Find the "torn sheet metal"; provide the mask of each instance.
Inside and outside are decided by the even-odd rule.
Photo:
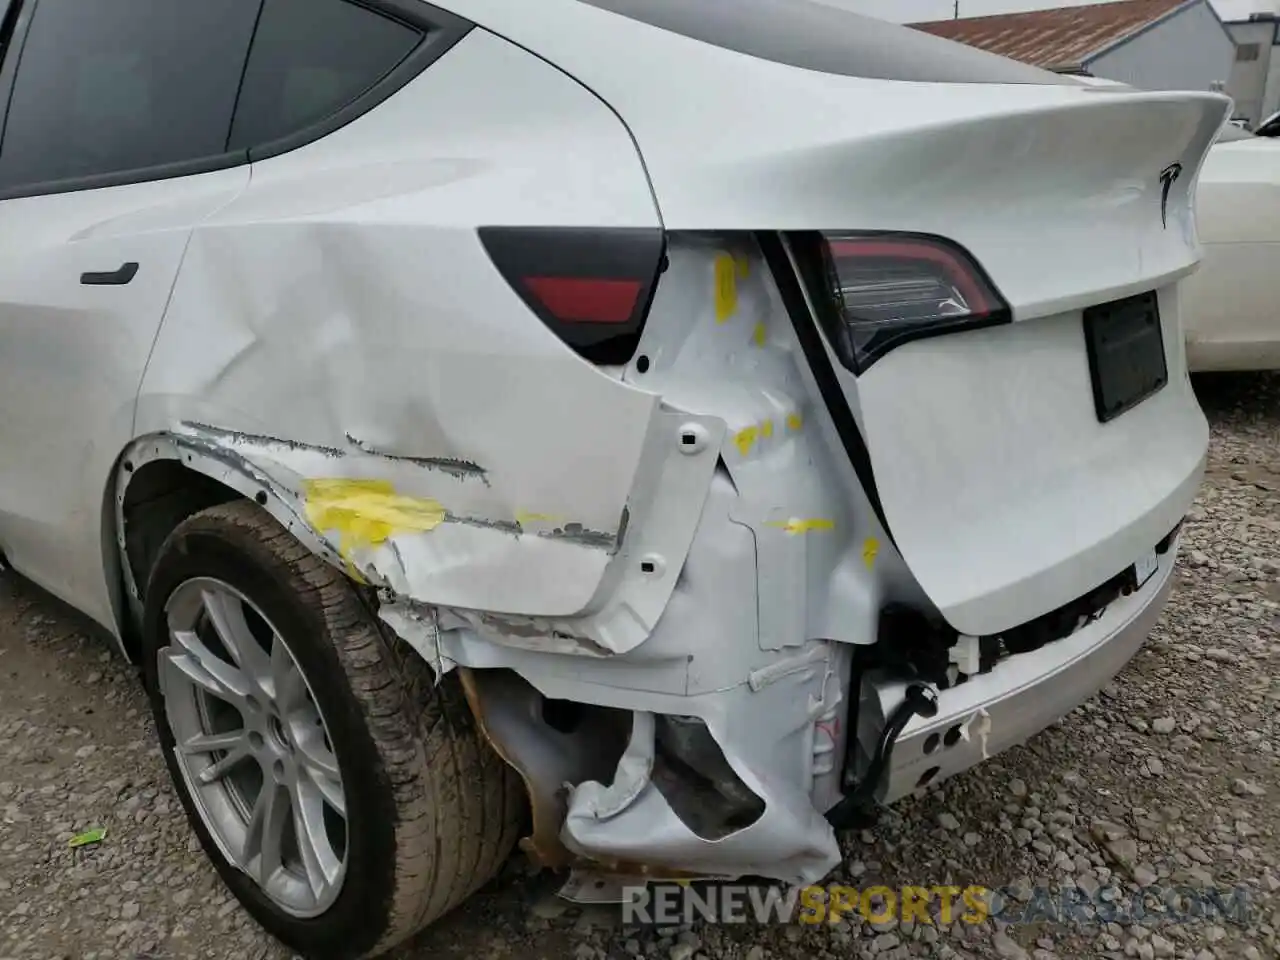
[[[932,717],[915,716],[900,733],[877,799],[892,804],[922,786],[937,783],[1030,738],[1095,693],[1101,677],[1114,675],[1134,655],[1156,620],[1172,583],[1174,550],[1162,556],[1153,595],[1138,592],[1116,599],[1100,617],[1063,639],[1000,660],[989,672],[972,676],[963,683],[938,692],[938,712]],[[879,730],[904,697],[907,681],[879,669],[865,675],[859,708],[858,731],[859,764],[864,766],[874,750]]]
[[[652,780],[655,744],[652,716],[645,722],[638,714],[632,737],[610,783],[586,782],[573,789],[561,836],[566,848],[600,862],[641,860],[661,864],[675,864],[707,877],[737,878],[746,875],[764,875],[789,883],[814,883],[830,872],[842,859],[834,833],[801,786],[758,776],[726,743],[724,731],[713,731],[730,764],[745,785],[766,801],[762,817],[746,828],[714,841],[699,836],[680,819]]]
[[[261,391],[264,375],[244,383],[245,370],[301,348],[313,364],[279,364],[317,381],[290,384],[289,392],[321,398],[309,408],[255,395],[162,412],[173,442],[240,466],[265,489],[268,509],[291,518],[331,561],[378,588],[381,618],[441,674],[460,669],[486,735],[524,779],[536,812],[530,847],[546,864],[584,863],[646,875],[771,876],[787,882],[816,881],[839,860],[839,849],[822,812],[838,798],[850,643],[870,643],[883,590],[909,590],[888,550],[868,561],[867,543],[883,537],[829,449],[826,418],[804,376],[793,329],[751,244],[729,243],[733,271],[713,266],[725,245],[672,237],[669,260],[637,358],[627,369],[598,370],[541,341],[542,330],[519,329],[521,359],[415,350],[422,334],[405,338],[410,356],[388,355],[386,370],[324,380],[336,357],[367,360],[363,338],[397,343],[392,326],[423,323],[422,314],[385,299],[359,338],[327,301],[303,292],[311,336],[299,343],[300,316],[250,312],[281,326],[249,329],[211,382],[224,400],[234,385]],[[688,826],[652,780],[653,733],[643,724],[611,754],[535,722],[537,694],[636,717],[674,715],[700,718],[741,782],[765,803],[760,818],[723,838],[707,839]],[[180,306],[203,296],[231,308],[213,257],[174,296]],[[400,249],[344,250],[338,240],[327,254],[338,273],[371,256],[404,257]],[[486,696],[486,684],[506,675],[528,686],[524,696]],[[494,402],[495,381],[525,384],[520,404]],[[448,343],[473,336],[463,323],[435,330]],[[718,323],[711,283],[731,292]],[[480,353],[492,347],[491,336],[467,343]]]
[[[611,820],[634,803],[649,784],[653,773],[654,753],[655,719],[653,713],[637,712],[633,714],[631,737],[614,773],[611,783],[607,785],[592,781],[583,782],[572,791],[571,816],[594,823]]]
[[[430,665],[435,674],[437,681],[457,666],[456,662],[444,654],[440,638],[441,636],[435,608],[415,606],[403,603],[380,604],[378,613],[381,620],[385,623],[420,656]]]
[[[532,816],[532,832],[521,841],[522,848],[540,865],[556,869],[574,863],[574,855],[562,845],[559,834],[566,810],[567,785],[608,776],[615,757],[626,741],[626,732],[617,722],[624,718],[615,712],[598,711],[588,717],[593,723],[591,736],[572,736],[539,721],[542,703],[540,693],[509,670],[472,670],[463,668],[459,674],[468,702],[484,736],[499,754],[520,775],[525,784]]]
[[[504,479],[467,460],[384,454],[346,434],[339,445],[312,444],[189,421],[179,424],[179,437],[247,466],[288,492],[305,522],[334,550],[346,572],[388,591],[400,602],[457,610],[481,633],[500,643],[509,637],[525,648],[607,655],[625,652],[646,639],[664,610],[689,547],[715,464],[713,446],[691,451],[682,439],[692,433],[717,439],[724,428],[713,419],[655,410],[641,439],[642,453],[629,495],[608,531],[527,510],[503,498]]]
[[[885,593],[920,599],[918,585],[891,550],[875,562],[884,536],[847,461],[830,452],[844,450],[821,404],[790,319],[756,245],[745,239],[678,237],[668,254],[670,262],[651,311],[668,322],[649,324],[638,352],[648,359],[643,371],[634,363],[626,369],[626,380],[661,392],[666,402],[697,410],[715,410],[728,426],[720,454],[738,492],[731,516],[752,530],[757,542],[759,645],[767,651],[799,646],[816,636],[862,644],[874,641],[874,615]]]
[[[634,143],[607,105],[566,75],[500,38],[477,30],[415,83],[421,96],[392,99],[361,119],[359,133],[341,130],[308,147],[254,165],[252,179],[193,232],[137,397],[136,433],[151,436],[175,434],[218,447],[293,494],[306,521],[306,481],[367,481],[444,511],[444,520],[429,531],[397,518],[373,543],[332,527],[318,531],[330,550],[348,554],[339,564],[409,600],[529,621],[549,636],[560,619],[572,620],[574,634],[613,654],[643,644],[666,607],[688,548],[712,474],[723,425],[712,411],[689,417],[664,408],[659,395],[582,360],[542,323],[497,272],[476,234],[476,223],[659,228],[662,222]],[[372,159],[378,175],[350,177],[342,160],[380,137],[396,144],[394,162]],[[681,426],[709,434],[713,446],[681,453]],[[570,157],[542,131],[571,128],[580,148]],[[498,91],[476,79],[491,75],[496,63],[511,81]],[[631,542],[664,560],[647,573]],[[458,91],[465,91],[471,109],[458,110]]]
[[[608,757],[533,722],[534,699],[484,699],[476,714],[544,812],[534,835],[549,857],[570,838],[592,862],[618,868],[816,879],[838,860],[838,848],[819,807],[829,799],[831,737],[848,669],[839,641],[868,642],[881,580],[895,575],[889,550],[866,576],[864,499],[826,448],[836,450],[787,317],[755,246],[741,237],[707,242],[669,233],[668,259],[641,345],[627,368],[594,367],[568,349],[499,278],[475,233],[475,222],[659,228],[663,224],[634,144],[605,104],[563,74],[479,30],[418,81],[443,93],[398,108],[394,99],[362,119],[360,136],[391,134],[398,158],[372,178],[344,176],[333,161],[352,144],[345,131],[254,166],[252,179],[193,232],[136,401],[136,434],[155,440],[156,457],[189,464],[258,502],[320,556],[377,588],[382,618],[441,674],[452,670],[477,682],[512,674],[540,694],[623,713],[701,717],[735,772],[767,805],[761,819],[716,843],[694,835],[645,778],[632,775],[613,816],[601,820],[588,783],[613,784],[626,741]],[[582,150],[577,162],[537,132],[569,123]],[[514,81],[498,96],[482,82],[497,61]],[[465,89],[478,110],[458,112],[455,91]],[[635,750],[653,750],[642,730]]]

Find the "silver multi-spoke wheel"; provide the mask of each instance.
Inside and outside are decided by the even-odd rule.
[[[244,594],[221,580],[199,577],[182,583],[170,596],[165,608],[170,644],[159,651],[159,670],[177,763],[201,816],[226,859],[249,876],[285,913],[301,918],[317,916],[329,908],[341,892],[347,864],[347,808],[341,773],[325,719],[292,652],[276,628]]]
[[[167,767],[197,837],[230,891],[263,927],[301,955],[322,960],[365,960],[386,951],[449,910],[497,873],[514,844],[526,811],[521,780],[481,739],[457,675],[435,677],[425,661],[382,629],[373,597],[312,553],[254,501],[236,500],[200,510],[179,523],[162,542],[145,581],[141,653],[146,684]]]

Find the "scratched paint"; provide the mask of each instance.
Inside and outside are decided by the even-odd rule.
[[[865,564],[869,570],[873,568],[880,548],[879,540],[873,537],[869,537],[864,542],[862,552],[862,557]]]
[[[400,495],[389,481],[368,479],[305,479],[303,486],[307,521],[320,533],[337,535],[339,554],[349,562],[353,550],[381,545],[396,533],[429,532],[446,520],[446,512],[439,502],[433,499]]]

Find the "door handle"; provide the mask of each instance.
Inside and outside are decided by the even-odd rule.
[[[131,282],[139,270],[139,264],[135,262],[125,262],[116,271],[98,272],[85,272],[81,274],[80,281],[82,285],[125,285]]]

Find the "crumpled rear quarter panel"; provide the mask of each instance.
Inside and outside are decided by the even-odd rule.
[[[839,846],[822,813],[839,798],[851,644],[873,642],[878,608],[888,598],[924,599],[875,517],[837,438],[757,243],[750,235],[669,234],[669,257],[637,355],[626,369],[599,369],[578,358],[535,317],[493,266],[476,235],[479,226],[661,227],[648,179],[626,128],[596,96],[552,66],[478,29],[411,84],[367,115],[317,143],[257,164],[245,192],[194,233],[138,399],[138,435],[175,435],[190,448],[270,481],[272,506],[295,514],[354,575],[385,588],[382,618],[438,668],[514,672],[538,694],[632,713],[636,757],[653,759],[644,719],[667,714],[701,718],[735,774],[767,807],[758,821],[721,840],[698,836],[649,781],[629,783],[621,766],[611,786],[579,777],[567,795],[559,842],[597,864],[632,859],[716,875],[771,875],[793,882],[818,880],[839,861]],[[632,797],[603,819],[591,799]]]
[[[705,423],[712,442],[701,456],[679,452],[678,427],[699,420],[663,412],[655,393],[605,375],[572,353],[537,320],[494,268],[476,236],[479,225],[659,226],[643,166],[624,127],[602,102],[559,70],[479,29],[403,90],[360,119],[316,143],[257,164],[245,193],[194,234],[139,397],[138,433],[175,432],[213,443],[300,492],[309,518],[359,575],[431,604],[542,618],[577,617],[568,646],[622,650],[642,640],[666,603],[693,533],[715,462],[716,423]],[[643,577],[619,556],[619,544],[671,556],[666,572]],[[627,528],[647,531],[641,545],[626,536]]]

